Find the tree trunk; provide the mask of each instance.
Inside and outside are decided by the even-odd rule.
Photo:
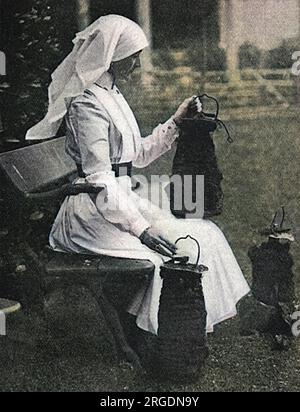
[[[151,0],[136,0],[136,11],[138,19],[139,24],[143,29],[146,35],[149,42],[149,47],[145,49],[142,55],[143,79],[143,83],[148,83],[149,78],[147,74],[151,72],[153,68],[151,53],[152,49],[152,35],[151,12]]]
[[[77,16],[78,26],[78,30],[81,31],[88,27],[91,22],[90,15],[90,7],[91,1],[89,0],[77,0]]]
[[[220,0],[220,18],[221,40],[221,47],[226,49],[227,58],[227,62],[228,80],[231,82],[238,82],[240,80],[239,61],[239,50],[241,38],[242,28],[242,2],[239,0]]]

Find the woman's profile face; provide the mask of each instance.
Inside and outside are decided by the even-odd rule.
[[[113,63],[113,68],[116,79],[121,80],[127,80],[129,79],[131,75],[136,69],[141,67],[140,58],[141,51],[140,51],[127,58],[120,61],[116,62]]]

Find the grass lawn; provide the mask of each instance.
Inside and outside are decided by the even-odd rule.
[[[203,391],[300,391],[300,354],[299,341],[287,352],[281,353],[273,352],[264,337],[239,337],[238,319],[224,323],[218,327],[215,334],[209,337],[210,357],[198,383],[188,386],[161,385],[151,381],[145,376],[137,375],[127,364],[117,365],[111,363],[107,357],[109,352],[109,342],[104,336],[100,315],[95,306],[88,304],[90,297],[80,290],[72,290],[68,298],[67,313],[64,318],[56,314],[62,333],[67,334],[66,339],[59,341],[59,353],[55,355],[51,346],[45,351],[36,352],[31,345],[33,336],[39,329],[40,319],[20,313],[14,320],[14,338],[19,341],[8,345],[5,339],[0,340],[0,362],[1,366],[0,390],[63,391]],[[262,241],[258,231],[271,223],[275,210],[282,205],[286,206],[289,217],[299,233],[300,223],[300,146],[299,123],[296,119],[279,119],[255,121],[238,121],[230,124],[235,140],[233,145],[228,145],[220,133],[216,137],[220,165],[224,174],[225,210],[217,222],[224,231],[248,280],[251,280],[251,269],[247,254],[249,247]],[[167,173],[170,169],[172,153],[171,152],[147,170],[147,174]],[[297,288],[300,297],[300,278],[299,274],[300,250],[297,243],[291,248],[294,257]],[[47,308],[51,311],[51,297]]]

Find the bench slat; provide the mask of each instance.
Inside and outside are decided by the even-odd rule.
[[[73,277],[75,273],[81,276],[99,276],[99,277],[117,273],[125,276],[129,273],[139,275],[153,275],[154,271],[154,266],[152,262],[145,260],[138,260],[105,256],[94,256],[59,253],[53,252],[52,257],[48,262],[45,267],[47,275],[52,276],[62,276],[64,277],[69,276]]]
[[[64,137],[45,142],[9,152],[4,153],[0,155],[0,167],[8,178],[19,191],[23,193],[29,193],[36,192],[53,184],[67,178],[76,173],[76,166],[72,159],[65,153],[65,137]]]

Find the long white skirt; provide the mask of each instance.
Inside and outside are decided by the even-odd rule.
[[[64,252],[86,254],[98,254],[124,258],[148,260],[152,261],[156,269],[151,286],[140,291],[128,309],[129,313],[137,316],[137,325],[142,329],[157,335],[159,302],[162,285],[162,281],[160,277],[160,266],[169,259],[153,252],[143,245],[138,238],[110,223],[103,217],[87,194],[76,195],[65,200],[54,223],[50,236],[50,244],[53,249],[59,252]],[[223,321],[233,317],[237,314],[236,306],[240,299],[249,293],[250,289],[231,249],[221,230],[211,221],[199,219],[180,220],[175,218],[169,210],[164,210],[154,205],[145,198],[143,193],[131,192],[132,199],[139,205],[139,210],[152,226],[160,230],[170,241],[175,242],[179,237],[190,235],[199,241],[201,248],[201,263],[208,267],[209,271],[205,273],[203,280],[203,286],[208,316],[207,321],[207,332],[213,332],[215,325]],[[178,244],[180,255],[190,256],[191,263],[195,263],[197,256],[197,245],[191,240],[187,240]]]

